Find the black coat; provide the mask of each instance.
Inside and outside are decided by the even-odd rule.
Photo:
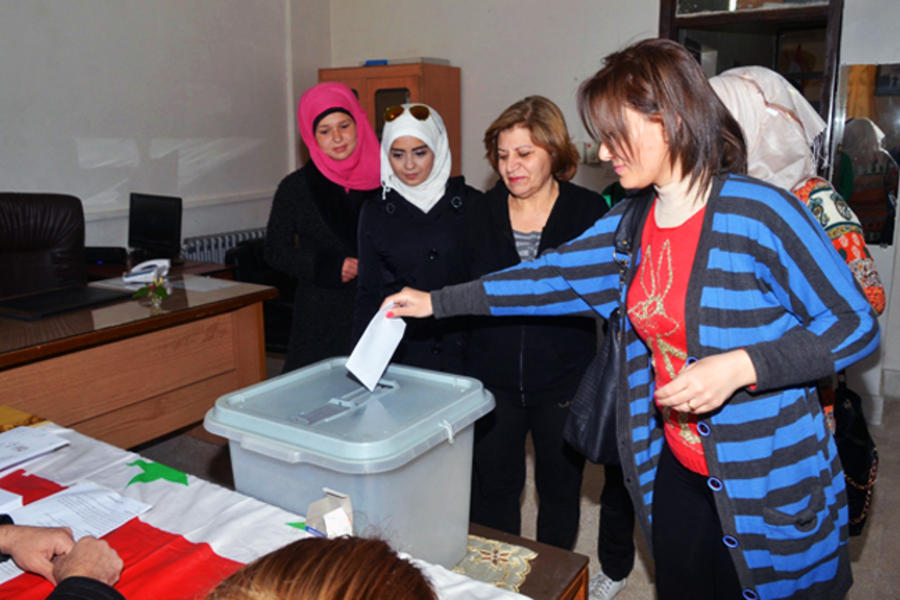
[[[385,198],[378,197],[368,200],[362,209],[358,239],[360,264],[356,310],[354,314],[354,337],[360,336],[386,296],[408,286],[427,291],[466,280],[463,245],[466,211],[480,199],[481,192],[465,184],[464,177],[449,178],[444,196],[425,214],[392,189]],[[393,358],[394,362],[449,372],[462,372],[465,339],[464,330],[466,319],[458,318],[438,321],[432,318],[422,319],[407,319],[404,337]]]
[[[325,358],[349,354],[353,346],[351,331],[356,292],[356,280],[341,282],[341,271],[344,258],[357,256],[356,235],[360,209],[364,199],[378,196],[378,188],[368,191],[347,190],[324,177],[311,160],[305,166],[282,180],[274,198],[268,222],[265,247],[265,259],[270,266],[297,279],[289,346],[284,368],[285,372]]]
[[[561,390],[573,390],[596,350],[597,321],[584,317],[479,317],[475,318],[467,349],[467,372],[480,379],[488,388],[516,393],[523,404],[535,404],[547,400],[567,401],[572,398],[559,398]],[[481,202],[467,210],[467,266],[470,279],[517,264],[521,262],[516,250],[508,207],[508,191],[502,180],[485,194]],[[538,255],[578,236],[607,211],[607,204],[599,194],[569,182],[559,182],[559,195],[542,231]]]

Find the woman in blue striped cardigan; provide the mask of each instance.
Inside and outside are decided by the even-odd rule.
[[[630,199],[614,208],[579,237],[536,260],[429,294],[406,289],[388,298],[395,316],[478,314],[509,315],[610,314],[623,297],[627,307],[625,352],[618,404],[618,440],[625,480],[656,563],[658,598],[781,598],[842,599],[851,585],[844,478],[834,442],[824,423],[813,382],[862,358],[878,347],[876,318],[842,260],[808,210],[791,194],[744,175],[745,151],[739,128],[713,93],[697,63],[682,46],[667,40],[646,40],[607,57],[603,68],[580,87],[579,106],[585,123],[600,143],[600,158],[611,161],[623,187],[648,189],[637,250],[621,291],[612,242],[624,208],[640,200]]]

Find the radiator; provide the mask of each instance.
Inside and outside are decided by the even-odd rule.
[[[181,257],[186,260],[224,264],[226,252],[241,242],[253,239],[260,239],[265,237],[266,227],[251,229],[211,234],[185,238],[182,245]]]

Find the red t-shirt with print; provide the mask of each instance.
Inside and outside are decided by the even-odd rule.
[[[679,226],[667,228],[656,226],[654,203],[643,229],[641,244],[642,259],[627,295],[628,316],[636,331],[650,349],[657,389],[671,381],[685,365],[688,359],[685,325],[685,297],[705,212],[705,207]],[[695,472],[708,475],[707,465],[697,429],[697,415],[683,413],[671,408],[659,407],[664,417],[664,431],[667,442],[675,457],[687,468]]]

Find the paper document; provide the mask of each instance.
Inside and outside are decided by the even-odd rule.
[[[149,509],[149,505],[134,499],[124,497],[112,490],[88,481],[84,481],[9,513],[15,524],[48,527],[70,527],[75,540],[85,536],[100,537],[119,527],[131,519]],[[10,580],[23,572],[11,560],[0,563],[0,583]]]
[[[68,444],[68,440],[42,429],[22,426],[0,433],[0,471],[33,458],[50,452]]]
[[[139,290],[143,286],[146,284],[142,283],[127,283],[123,281],[121,276],[89,282],[88,285],[92,287],[96,287],[135,291]]]
[[[207,292],[231,287],[237,285],[237,282],[229,280],[219,279],[211,277],[189,276],[185,276],[183,280],[173,282],[172,286],[176,288],[181,288],[188,291]]]
[[[363,383],[369,391],[374,391],[376,384],[385,370],[394,352],[402,339],[406,326],[402,318],[387,318],[386,313],[393,305],[380,309],[372,319],[348,359],[346,365],[347,369]]]

